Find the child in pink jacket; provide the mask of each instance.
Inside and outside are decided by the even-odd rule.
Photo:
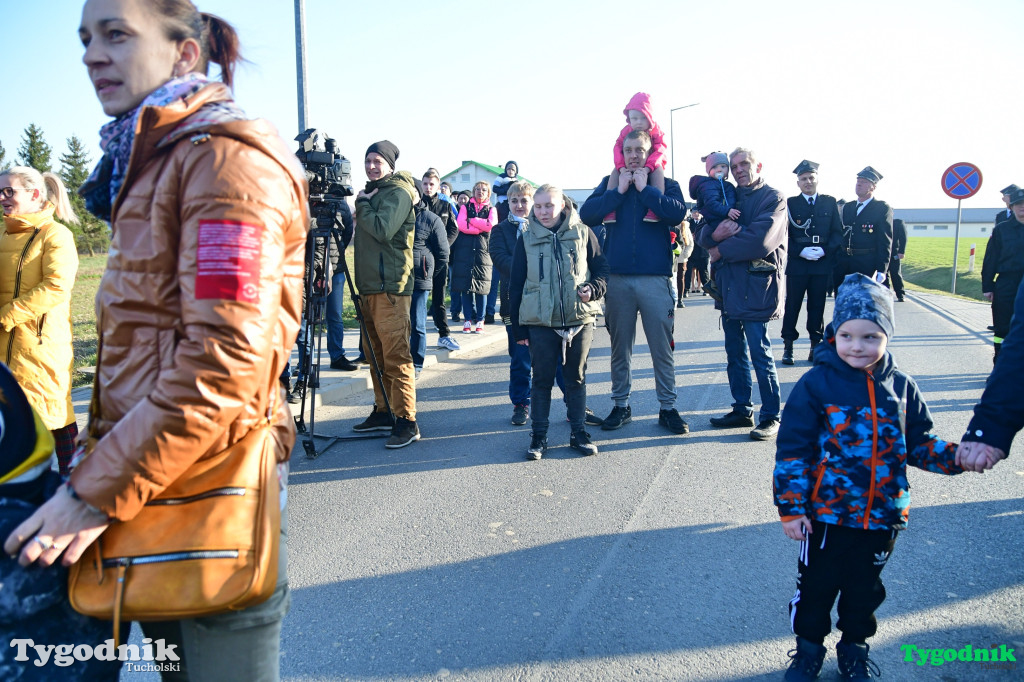
[[[459,209],[457,223],[460,234],[451,246],[452,283],[450,291],[461,293],[464,317],[464,333],[483,333],[484,323],[485,299],[490,290],[492,263],[489,253],[489,233],[497,221],[497,210],[489,204],[490,188],[486,182],[480,181],[473,187],[473,198]]]
[[[638,92],[630,100],[623,111],[628,122],[620,132],[613,148],[614,168],[609,180],[609,187],[616,187],[620,173],[625,171],[625,161],[622,150],[622,146],[628,134],[634,130],[645,130],[651,137],[651,149],[645,167],[649,173],[648,184],[662,192],[665,190],[666,147],[663,131],[654,119],[651,110],[650,96],[646,93]],[[650,222],[658,222],[659,218],[650,210],[643,220]],[[605,217],[604,223],[616,222],[614,211]]]

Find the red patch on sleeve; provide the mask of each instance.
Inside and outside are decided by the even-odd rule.
[[[258,285],[260,269],[262,226],[230,220],[201,220],[199,224],[195,292],[195,299],[227,299],[255,304],[259,303],[259,290]]]

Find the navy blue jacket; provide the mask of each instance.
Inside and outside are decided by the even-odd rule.
[[[737,188],[736,207],[742,212],[738,221],[741,231],[719,243],[711,236],[715,228],[708,224],[702,229],[697,242],[706,249],[717,247],[722,258],[713,265],[715,281],[723,296],[723,312],[734,320],[765,322],[781,316],[784,298],[784,274],[787,263],[787,204],[781,193],[759,180],[755,186]],[[762,260],[775,266],[774,272],[750,272],[751,261]]]
[[[914,380],[899,370],[888,351],[872,373],[848,366],[839,356],[834,345],[834,332],[830,324],[826,331],[827,343],[820,344],[814,352],[814,367],[801,377],[786,402],[778,435],[774,480],[775,502],[783,522],[805,515],[815,521],[868,530],[905,529],[911,496],[906,471],[908,465],[941,474],[958,474],[964,470],[954,463],[956,446],[931,434],[933,420]]]
[[[425,204],[422,202],[415,207],[416,216],[413,246],[413,272],[415,279],[414,290],[431,290],[435,271],[447,268],[449,257],[449,245],[444,224],[438,216],[425,208]]]
[[[974,414],[963,440],[981,442],[1000,449],[1008,455],[1015,434],[1024,428],[1024,392],[1020,390],[1021,379],[1024,375],[1024,280],[1016,293],[1014,312],[1010,330],[1002,343],[1000,353],[979,403],[974,410]]]
[[[689,185],[690,196],[695,202],[693,209],[699,212],[706,222],[713,227],[728,217],[728,211],[735,207],[736,191],[735,187],[732,183],[707,176],[693,175],[690,180]]]
[[[580,218],[587,225],[595,228],[603,223],[605,216],[614,212],[617,221],[605,225],[604,249],[612,274],[625,275],[648,275],[671,276],[674,268],[674,258],[672,250],[671,228],[684,221],[687,211],[679,184],[670,178],[665,178],[666,189],[663,193],[648,184],[640,193],[631,184],[624,195],[615,188],[607,190],[608,176],[606,176],[580,208]],[[650,209],[659,218],[660,222],[644,222],[643,219]]]

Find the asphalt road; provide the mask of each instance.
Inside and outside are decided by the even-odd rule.
[[[530,427],[511,427],[504,342],[424,371],[418,386],[420,442],[393,452],[380,440],[340,442],[311,462],[297,446],[289,488],[291,612],[284,623],[282,673],[287,680],[728,680],[781,679],[792,643],[786,606],[794,591],[798,544],[784,537],[770,496],[775,444],[752,442],[744,430],[711,430],[707,419],[730,409],[721,331],[709,298],[698,297],[676,315],[676,374],[680,409],[692,432],[680,437],[658,427],[652,372],[641,330],[634,359],[633,423],[614,433],[591,429],[601,454],[585,459],[567,448],[569,432],[561,402],[553,404],[549,453],[541,462],[524,460]],[[1024,463],[1018,449],[1010,459],[985,475],[940,476],[914,470],[910,528],[901,535],[883,577],[888,591],[871,654],[887,680],[959,680],[1022,679],[1021,671],[986,671],[980,663],[948,662],[936,667],[905,660],[908,644],[927,649],[988,648],[1002,643],[1024,655]],[[917,379],[936,419],[936,434],[955,441],[962,434],[991,366],[991,345],[956,320],[913,301],[897,305],[897,335],[891,346],[899,365]],[[598,329],[588,367],[589,404],[602,416],[611,408],[608,333]],[[317,432],[344,436],[368,414],[370,399],[364,395],[346,404],[317,409]],[[809,364],[801,361],[794,367],[779,366],[784,398]],[[834,632],[822,677],[835,680]],[[800,339],[797,357],[806,358],[806,339]]]

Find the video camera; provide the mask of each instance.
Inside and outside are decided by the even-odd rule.
[[[310,189],[310,215],[315,219],[317,228],[333,228],[339,209],[339,204],[354,193],[351,181],[352,164],[348,159],[339,153],[336,141],[317,129],[309,128],[294,139],[301,144],[295,155],[303,166]]]

